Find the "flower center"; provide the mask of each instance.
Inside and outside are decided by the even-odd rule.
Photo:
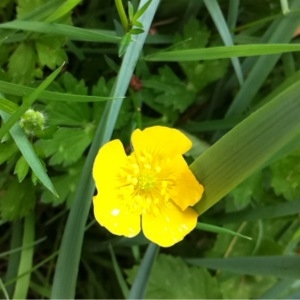
[[[151,191],[155,186],[156,182],[156,178],[152,175],[154,174],[141,174],[138,178],[137,188],[144,192],[151,192]]]
[[[128,157],[128,161],[125,167],[120,171],[120,178],[123,183],[120,189],[120,197],[123,198],[123,203],[128,210],[132,212],[141,214],[144,212],[158,214],[161,208],[170,201],[170,189],[173,185],[173,182],[164,178],[166,176],[165,161],[162,161],[148,153],[143,153],[143,155],[132,155]]]

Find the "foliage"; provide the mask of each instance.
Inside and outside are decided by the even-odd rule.
[[[1,297],[47,298],[120,298],[132,295],[153,299],[230,298],[299,298],[299,276],[293,273],[292,266],[299,266],[300,214],[299,73],[299,1],[216,1],[168,1],[144,0],[126,3],[121,1],[2,0],[0,4],[0,136],[0,225],[2,234],[0,238],[0,293]],[[185,157],[196,177],[204,186],[204,198],[194,207],[200,213],[199,222],[213,225],[214,231],[195,230],[175,246],[158,250],[142,235],[129,239],[112,235],[96,223],[91,207],[94,184],[91,176],[93,162],[100,146],[112,139],[121,139],[127,154],[131,148],[130,137],[135,128],[143,129],[155,124],[179,129],[193,141],[193,147]],[[243,264],[238,272],[229,259],[241,259]],[[248,241],[231,232],[253,238]],[[263,271],[258,260],[266,263]]]

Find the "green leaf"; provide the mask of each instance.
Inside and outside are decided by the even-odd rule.
[[[63,64],[63,62],[67,61],[67,56],[65,52],[62,48],[62,44],[60,40],[57,36],[52,36],[54,37],[50,37],[39,39],[35,44],[35,46],[37,53],[39,61],[42,67],[46,66],[52,69]]]
[[[51,157],[49,163],[51,165],[60,165],[67,166],[72,164],[79,160],[82,156],[87,147],[89,146],[93,139],[93,131],[88,126],[86,129],[80,128],[65,128],[61,127],[53,134],[53,138],[50,140],[42,140],[38,141],[36,145],[41,148],[42,148],[45,153],[46,157]]]
[[[71,12],[72,9],[78,5],[81,1],[82,0],[67,0],[59,6],[51,15],[49,15],[45,21],[46,22],[53,22],[63,17],[67,14]]]
[[[290,200],[295,200],[300,198],[300,152],[299,150],[286,157],[274,163],[270,166],[272,174],[271,182],[271,186],[273,187],[276,194],[284,196],[285,199]]]
[[[7,142],[0,143],[0,165],[6,161],[17,152],[18,149],[15,143],[10,139],[11,140],[5,141]]]
[[[15,124],[10,130],[10,133],[20,151],[33,171],[37,177],[45,187],[51,191],[54,195],[58,195],[57,194],[44,168],[35,152],[23,131],[19,125]],[[8,119],[9,115],[3,112],[2,111],[1,115],[4,120],[4,121]]]
[[[167,66],[159,69],[159,75],[154,76],[150,79],[143,82],[144,86],[152,89],[158,94],[152,101],[163,107],[181,112],[187,109],[193,102],[195,98],[195,93],[189,89],[187,85],[172,71],[170,67]]]
[[[206,270],[204,268],[190,267],[179,257],[173,257],[169,255],[160,254],[154,264],[152,272],[151,272],[145,299],[214,299],[221,298],[221,296],[217,280]],[[132,269],[125,272],[129,275],[128,281],[132,283],[137,274],[138,267],[137,266]]]
[[[148,1],[139,9],[138,10],[134,16],[132,20],[133,25],[134,23],[134,22],[138,20],[144,13],[148,8],[152,1],[153,0],[150,0]]]
[[[93,96],[89,96],[65,93],[54,92],[46,90],[40,92],[40,94],[39,98],[41,99],[53,101],[57,101],[82,102],[97,102],[106,101],[111,99],[113,99],[109,97]],[[32,88],[21,85],[15,84],[0,80],[0,86],[1,92],[7,94],[11,95],[20,96],[28,95],[34,92],[35,88]],[[119,97],[115,96],[117,97],[115,98],[121,98]]]
[[[29,166],[27,162],[23,156],[21,156],[18,160],[15,167],[14,174],[16,174],[18,178],[19,182],[22,182],[28,173],[29,169]]]
[[[0,110],[1,110],[9,114],[13,114],[18,108],[18,105],[17,105],[13,102],[3,98],[0,98]]]
[[[16,180],[10,181],[8,187],[4,191],[3,195],[1,196],[0,207],[1,219],[8,221],[13,221],[29,215],[32,211],[35,205],[35,193],[34,188],[32,184],[29,179],[25,179],[24,181],[20,183]]]
[[[82,170],[84,159],[82,159],[76,164],[68,168],[67,173],[57,176],[51,177],[51,180],[59,197],[56,197],[51,193],[47,190],[43,191],[41,198],[41,202],[49,204],[56,206],[66,202],[67,207],[71,207],[73,198],[79,181]]]
[[[251,44],[249,45],[226,46],[194,49],[181,50],[173,51],[169,51],[165,52],[163,51],[152,54],[145,57],[145,60],[150,61],[174,61],[178,62],[187,61],[191,61],[206,60],[236,57],[267,55],[290,52],[296,52],[300,51],[300,46],[293,44],[269,44],[265,45],[257,44]]]
[[[268,103],[256,111],[225,135],[196,160],[190,167],[198,179],[204,186],[205,190],[204,195],[196,206],[197,212],[202,213],[219,201],[236,186],[248,177],[251,173],[260,168],[279,150],[300,133],[300,108],[298,95],[300,91],[299,84],[294,83],[275,97]]]
[[[203,223],[198,222],[196,226],[196,229],[211,232],[218,233],[222,233],[239,237],[249,240],[252,240],[252,238],[241,234],[232,230],[225,228],[209,224]]]
[[[124,56],[123,55],[126,51],[129,45],[132,40],[132,37],[130,32],[127,32],[122,38],[119,46],[118,55],[120,57]]]
[[[128,2],[128,17],[131,22],[132,22],[134,13],[134,10],[131,2],[129,0]]]
[[[22,43],[18,45],[18,46],[10,57],[8,65],[8,73],[13,83],[22,84],[29,84],[34,76],[36,57],[35,51],[32,45],[28,43]]]
[[[31,106],[43,90],[47,88],[48,85],[57,77],[61,70],[63,66],[64,65],[62,65],[50,74],[37,88],[33,90],[31,94],[24,98],[24,100],[22,104],[14,113],[9,119],[7,118],[5,123],[0,130],[0,140],[8,131],[18,120]]]
[[[34,21],[26,21],[17,20],[9,22],[0,24],[0,28],[7,29],[23,30],[25,31],[49,34],[61,35],[68,38],[72,40],[83,41],[95,42],[112,43],[118,43],[120,39],[119,37],[115,36],[113,32],[110,32],[90,29],[86,29],[72,26],[63,24],[49,23]]]
[[[193,265],[200,266],[215,270],[219,269],[224,270],[238,274],[260,275],[265,276],[272,276],[282,278],[294,278],[299,279],[299,272],[300,256],[264,256],[260,257],[258,256],[256,257],[240,257],[230,258],[222,259],[224,258],[206,259],[186,259],[185,261]]]

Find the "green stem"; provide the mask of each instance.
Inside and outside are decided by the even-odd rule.
[[[128,32],[129,30],[129,24],[127,16],[125,12],[124,6],[123,5],[122,0],[115,0],[115,2],[120,19],[125,32]]]

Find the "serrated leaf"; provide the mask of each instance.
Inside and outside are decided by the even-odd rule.
[[[19,183],[15,180],[10,182],[8,187],[1,196],[0,207],[1,220],[12,221],[26,216],[33,210],[35,203],[35,197],[34,188],[29,180],[25,180],[21,183]]]
[[[28,43],[22,43],[18,45],[18,46],[10,57],[8,65],[8,73],[13,83],[22,84],[29,84],[34,76],[36,57],[35,51],[32,45]]]
[[[29,169],[29,166],[27,162],[23,156],[21,156],[18,160],[15,166],[14,173],[15,174],[17,175],[19,182],[22,182],[28,173]]]
[[[61,38],[56,36],[51,36],[53,37],[42,38],[44,39],[39,39],[35,44],[35,46],[37,53],[39,61],[42,67],[45,66],[49,67],[50,69],[54,69],[54,68],[63,64],[63,62],[67,61],[67,56],[64,50],[62,49],[63,43]]]
[[[226,200],[226,211],[229,212],[244,209],[250,204],[252,199],[261,199],[264,191],[264,186],[263,175],[262,171],[258,171],[249,177],[239,185],[230,192],[229,196]]]
[[[158,95],[152,100],[164,107],[182,112],[194,102],[195,96],[194,92],[188,89],[188,86],[179,79],[175,73],[167,66],[159,69],[159,75],[153,76],[151,80],[146,80],[143,82],[144,86],[153,89]]]
[[[300,195],[300,152],[298,149],[297,151],[278,161],[274,163],[270,166],[272,174],[271,185],[277,195],[282,195],[288,200],[294,200],[299,199]]]
[[[66,166],[74,163],[80,159],[86,149],[90,144],[92,140],[93,136],[93,132],[88,128],[85,129],[81,128],[59,128],[54,134],[52,140],[41,140],[37,142],[37,146],[43,149],[46,156],[50,158],[49,165],[61,165]]]
[[[155,263],[151,272],[146,295],[146,299],[206,299],[221,298],[221,296],[216,278],[212,277],[206,269],[202,268],[189,267],[181,258],[168,255],[160,254]],[[134,268],[126,272],[129,276],[128,281],[132,283],[139,267],[134,267]]]
[[[0,165],[9,159],[13,154],[17,152],[17,148],[18,149],[16,145],[12,140],[8,140],[8,141],[1,143],[0,144]]]
[[[59,196],[59,198],[56,197],[48,191],[46,190],[42,193],[41,200],[42,203],[47,203],[56,206],[66,202],[68,207],[72,206],[71,205],[71,200],[73,199],[74,193],[80,177],[83,163],[82,164],[83,160],[80,163],[75,165],[68,169],[68,172],[65,174],[53,177],[51,179],[56,190]]]

